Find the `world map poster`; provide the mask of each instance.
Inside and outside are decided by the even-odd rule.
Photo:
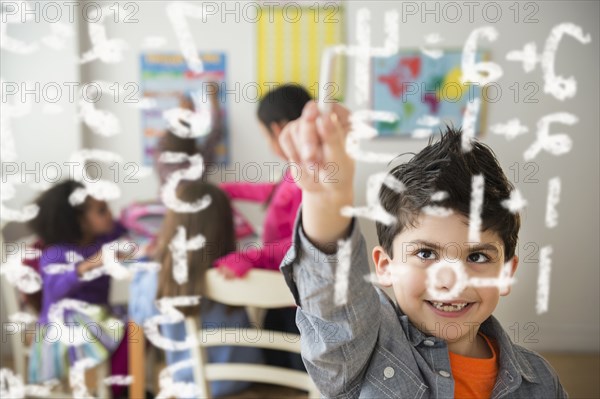
[[[395,113],[398,118],[392,122],[374,122],[380,137],[426,137],[436,132],[446,124],[458,127],[462,125],[463,117],[468,102],[482,97],[482,88],[475,84],[462,84],[461,79],[461,67],[462,51],[446,51],[438,58],[432,58],[415,49],[415,51],[401,51],[393,57],[374,58],[372,70],[372,109],[376,111],[386,111]],[[481,131],[482,115],[485,110],[483,100],[475,122],[475,132],[478,136]],[[476,62],[488,59],[487,54],[483,51],[476,53]]]

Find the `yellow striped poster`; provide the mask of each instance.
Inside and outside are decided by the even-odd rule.
[[[257,29],[258,83],[263,95],[276,84],[289,83],[296,83],[302,85],[316,98],[318,94],[319,76],[321,55],[324,48],[342,43],[344,36],[343,9],[340,3],[328,2],[320,5],[316,2],[306,2],[304,7],[303,2],[290,2],[287,6],[263,8],[261,17],[257,23]],[[343,57],[338,57],[335,67],[335,82],[340,89],[332,95],[338,100],[342,100],[345,74]]]

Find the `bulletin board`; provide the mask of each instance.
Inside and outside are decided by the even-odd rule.
[[[306,88],[314,98],[318,97],[320,63],[323,50],[327,47],[342,43],[344,36],[344,8],[339,4],[330,2],[317,6],[317,3],[307,2],[305,7],[300,2],[294,3],[294,7],[274,7],[262,10],[262,17],[257,23],[257,80],[263,96],[273,84],[294,83],[299,84]],[[345,65],[344,57],[338,57],[334,73],[337,90],[331,94],[334,98],[341,101],[344,97]]]
[[[372,59],[372,109],[379,111],[389,111],[398,114],[398,120],[393,122],[376,122],[375,127],[381,137],[410,137],[414,131],[425,127],[422,123],[424,117],[438,118],[440,122],[434,130],[445,125],[461,126],[467,102],[480,99],[481,108],[477,115],[475,126],[475,135],[480,135],[485,110],[481,87],[477,85],[461,84],[461,62],[462,50],[446,51],[440,58],[434,59],[415,49],[415,51],[401,51],[391,57]],[[476,61],[486,60],[490,57],[485,51],[476,52]]]
[[[155,101],[155,106],[142,109],[143,153],[144,165],[152,165],[157,143],[167,127],[167,123],[163,116],[163,112],[170,109],[180,107],[183,102],[189,102],[192,93],[199,90],[208,82],[215,82],[219,85],[220,93],[219,101],[221,113],[221,138],[214,148],[215,162],[222,163],[227,163],[229,158],[227,111],[225,91],[226,71],[226,57],[224,53],[216,52],[199,54],[203,64],[203,73],[195,73],[188,68],[186,61],[180,53],[148,53],[140,55],[141,79],[141,91],[144,99],[151,99]],[[198,137],[198,141],[201,146],[207,137]]]

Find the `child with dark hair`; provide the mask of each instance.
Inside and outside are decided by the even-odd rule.
[[[295,226],[294,244],[281,268],[298,304],[297,321],[302,337],[302,355],[309,373],[325,397],[348,398],[378,397],[487,398],[492,397],[553,398],[566,396],[556,373],[540,355],[513,343],[493,314],[500,297],[507,295],[519,260],[515,252],[521,217],[501,204],[510,197],[513,187],[504,174],[490,147],[472,140],[470,151],[463,150],[461,132],[448,128],[439,141],[431,143],[408,162],[392,169],[379,193],[381,207],[396,220],[388,225],[377,222],[378,245],[372,251],[377,280],[381,286],[393,289],[393,299],[372,285],[365,241],[355,220],[342,215],[341,208],[353,205],[354,162],[345,150],[346,130],[342,125],[343,116],[335,112],[320,116],[316,104],[310,103],[304,110],[302,117],[287,127],[279,140],[285,154],[302,167],[303,205]],[[483,177],[483,199],[480,225],[470,231],[472,186]],[[338,164],[336,182],[315,181],[308,168],[316,161]],[[311,142],[313,151],[301,152],[300,146]]]
[[[296,119],[301,115],[304,105],[313,99],[308,92],[302,86],[290,84],[285,84],[267,93],[260,102],[257,112],[261,127],[267,138],[274,153],[280,157],[284,158],[277,140],[281,132],[287,123]]]
[[[85,187],[80,183],[70,180],[58,184],[43,193],[36,201],[40,212],[30,223],[31,228],[44,244],[39,264],[42,278],[42,306],[38,322],[43,326],[50,325],[49,312],[60,300],[71,299],[98,306],[99,312],[86,314],[72,308],[60,313],[66,326],[80,325],[86,329],[86,338],[81,345],[69,345],[62,340],[70,335],[70,331],[52,331],[60,336],[45,337],[53,329],[41,327],[39,336],[34,339],[29,362],[29,381],[35,383],[66,377],[69,367],[77,361],[86,358],[101,362],[112,356],[112,374],[127,374],[126,346],[121,344],[125,329],[112,318],[108,303],[110,277],[105,275],[89,280],[82,278],[84,274],[103,266],[102,245],[115,240],[125,233],[125,229],[114,221],[107,203],[87,195],[82,204],[72,205],[72,196],[75,191]],[[51,271],[57,265],[67,266],[67,270]]]

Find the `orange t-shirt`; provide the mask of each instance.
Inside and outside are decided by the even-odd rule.
[[[450,363],[453,376],[455,383],[454,397],[457,399],[470,398],[490,398],[496,379],[498,370],[497,359],[497,348],[494,342],[490,341],[485,335],[480,334],[486,341],[492,353],[492,357],[484,359],[468,357],[449,352]]]

